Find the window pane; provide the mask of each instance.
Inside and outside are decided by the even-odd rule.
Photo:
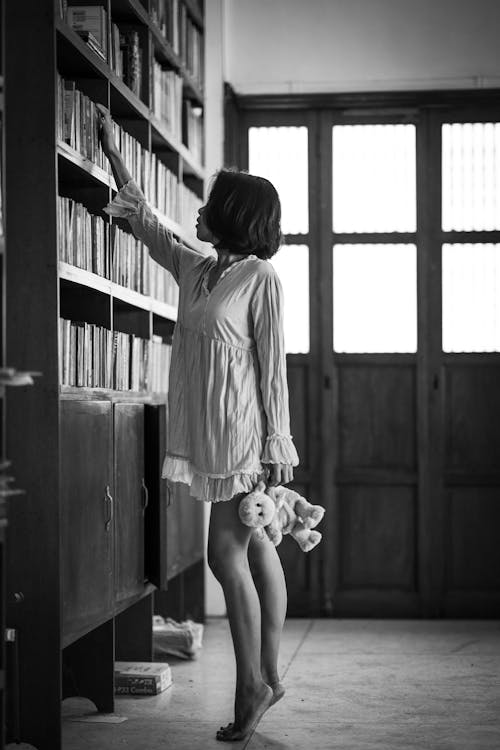
[[[366,244],[360,245],[340,244],[333,247],[334,350],[338,352],[358,353],[415,352],[417,348],[416,246],[409,244]]]
[[[444,244],[442,251],[443,307],[443,350],[447,352],[500,352],[500,244],[487,244]]]
[[[452,231],[495,230],[500,228],[500,123],[467,123],[465,124],[445,124],[442,128],[442,225],[443,231]]]
[[[416,230],[416,174],[415,125],[354,125],[333,127],[333,228],[335,232],[410,232]]]
[[[279,193],[282,209],[282,233],[299,234],[308,233],[308,129],[304,127],[250,127],[249,132],[249,173],[264,177],[271,181]]]
[[[301,245],[284,245],[271,260],[278,274],[283,287],[284,297],[284,322],[286,351],[290,353],[309,353],[309,251],[307,246]]]

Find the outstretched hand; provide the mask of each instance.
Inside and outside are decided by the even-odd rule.
[[[118,150],[115,140],[113,129],[113,122],[109,110],[103,105],[99,103],[95,105],[98,112],[99,132],[101,142],[103,150],[107,157],[111,152],[117,152]]]
[[[293,481],[293,466],[286,464],[273,463],[271,464],[265,464],[267,475],[267,482],[269,486],[274,486],[287,484]]]

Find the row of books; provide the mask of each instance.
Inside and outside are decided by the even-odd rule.
[[[179,7],[178,24],[178,47],[177,51],[188,72],[201,89],[203,86],[204,73],[203,66],[203,36],[196,25],[192,20],[190,15],[185,5],[182,2]]]
[[[77,89],[74,81],[66,80],[58,75],[57,86],[57,137],[64,141],[78,152],[101,168],[107,170],[108,164],[99,140],[97,113],[95,103],[81,91]]]
[[[122,79],[125,83],[137,97],[142,98],[144,93],[142,84],[143,78],[143,49],[140,43],[139,33],[137,29],[125,28],[120,29],[114,22],[111,26],[111,45],[110,66],[117,76]]]
[[[60,14],[66,21],[82,38],[93,51],[109,63],[114,72],[121,77],[137,96],[141,96],[141,88],[143,52],[140,42],[138,29],[126,24],[111,23],[111,43],[108,55],[108,14],[102,5],[69,5],[60,0]],[[152,18],[183,63],[188,72],[199,86],[203,86],[203,35],[193,21],[184,3],[174,0],[151,0],[151,10]]]
[[[154,153],[147,150],[132,136],[121,128],[118,124],[114,123],[116,141],[125,163],[131,175],[140,186],[149,202],[157,208],[160,212],[183,226],[193,228],[196,221],[197,212],[203,201],[181,181]]]
[[[203,201],[191,190],[183,183],[179,183],[179,200],[180,210],[179,223],[184,227],[194,230],[198,216],[198,211],[203,204]]]
[[[162,338],[156,336],[150,340],[117,331],[113,331],[94,324],[60,318],[59,325],[60,348],[59,365],[60,383],[64,385],[118,390],[149,391],[164,393],[168,392],[168,383],[171,353],[171,345],[163,342]]]
[[[109,229],[110,233],[111,261],[111,281],[174,306],[178,305],[178,286],[170,272],[151,258],[145,245],[131,234],[112,224]]]
[[[58,196],[58,243],[60,260],[109,279],[116,283],[174,306],[178,304],[178,287],[169,271],[155,262],[150,256],[146,246],[130,233],[96,215],[90,213],[85,206],[66,197]]]
[[[185,101],[185,129],[184,140],[185,144],[193,156],[201,165],[204,161],[203,154],[203,112],[201,107],[194,105],[189,101]]]
[[[181,140],[182,130],[182,105],[183,81],[182,77],[172,70],[165,70],[158,61],[153,60],[152,77],[153,81],[152,94],[152,110],[154,114],[158,119],[162,120],[171,136],[177,140]]]
[[[66,197],[58,196],[58,244],[60,260],[92,272],[109,279],[111,268],[108,246],[108,237],[109,223],[99,216],[89,213],[85,206]]]

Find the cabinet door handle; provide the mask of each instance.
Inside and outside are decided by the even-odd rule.
[[[144,480],[144,478],[143,477],[141,481],[142,497],[142,509],[143,513],[144,513],[149,503],[149,492]]]
[[[104,499],[106,508],[108,512],[107,518],[105,524],[105,530],[108,531],[111,529],[111,525],[113,520],[114,509],[113,502],[113,498],[110,493],[109,485],[107,485],[105,489],[105,495]]]

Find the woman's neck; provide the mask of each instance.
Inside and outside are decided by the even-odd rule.
[[[226,267],[232,263],[242,259],[246,254],[242,254],[234,253],[228,250],[224,249],[216,249],[217,254],[218,258],[217,261],[217,265],[220,269]]]

